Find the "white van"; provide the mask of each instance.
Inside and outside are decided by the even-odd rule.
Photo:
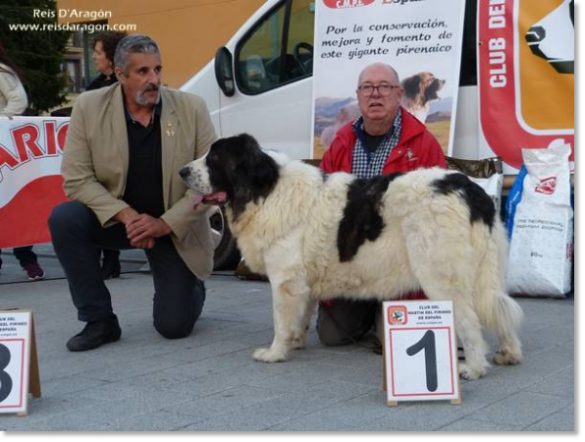
[[[219,48],[214,59],[180,89],[204,97],[209,108],[218,136],[225,137],[247,132],[254,136],[263,147],[278,150],[295,159],[311,159],[311,135],[313,50],[314,32],[314,0],[268,0],[236,33],[225,46]],[[463,58],[453,156],[468,159],[477,159],[478,151],[477,85],[476,73],[476,14],[477,0],[466,0]],[[211,220],[218,246],[216,250],[216,269],[232,265],[238,261],[237,248],[224,223],[221,211],[217,210]]]

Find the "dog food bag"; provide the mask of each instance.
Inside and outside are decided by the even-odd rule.
[[[511,239],[507,278],[508,290],[514,294],[524,294],[536,296],[565,296],[571,289],[571,280],[573,245],[573,210],[571,206],[571,192],[569,160],[571,148],[561,140],[555,140],[545,149],[523,149],[522,154],[527,173],[523,177],[521,198],[516,207],[511,230]]]

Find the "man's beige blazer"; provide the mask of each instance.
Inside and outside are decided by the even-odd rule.
[[[117,84],[110,87],[84,93],[77,98],[70,121],[61,169],[64,180],[64,190],[68,197],[84,204],[93,210],[104,228],[117,223],[113,218],[120,211],[130,206],[122,200],[125,191],[129,160],[128,138],[121,85]],[[194,193],[185,186],[177,172],[189,162],[205,154],[216,137],[207,107],[200,97],[161,87],[163,105],[161,119],[163,191],[165,212],[161,218],[172,228],[172,239],[180,255],[189,268],[201,279],[208,278],[213,268],[213,247],[209,222],[205,212],[208,206],[200,206],[197,210],[193,210]]]

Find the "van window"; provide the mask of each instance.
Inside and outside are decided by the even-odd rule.
[[[312,74],[313,61],[314,1],[306,0],[291,0],[281,2],[264,17],[237,46],[235,55],[236,79],[239,88],[244,94],[255,95],[268,91],[309,76]]]

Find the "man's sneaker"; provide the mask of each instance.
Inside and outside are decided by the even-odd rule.
[[[70,339],[67,343],[68,351],[77,352],[91,350],[99,347],[104,344],[114,342],[120,339],[121,335],[121,330],[117,318],[106,322],[89,322],[81,332]]]
[[[27,274],[29,279],[31,281],[43,279],[45,277],[45,273],[44,271],[37,262],[33,262],[28,264],[27,264],[23,267]]]

